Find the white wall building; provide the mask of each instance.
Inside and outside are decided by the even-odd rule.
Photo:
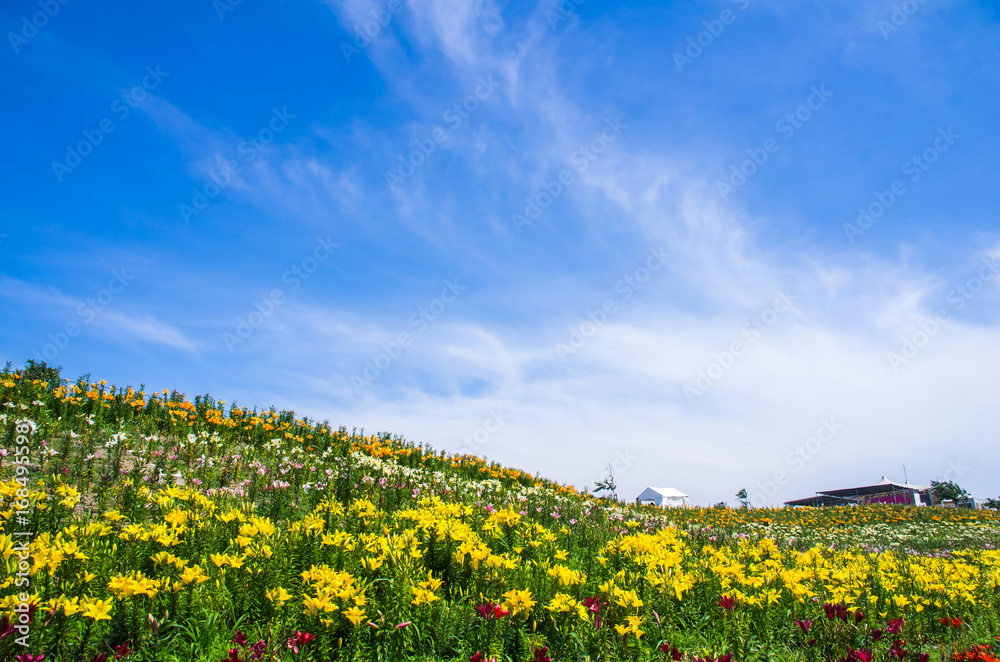
[[[646,505],[650,504],[662,507],[687,507],[691,505],[687,495],[674,488],[656,487],[647,487],[636,499],[636,505]]]

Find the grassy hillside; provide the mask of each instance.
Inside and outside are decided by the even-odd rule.
[[[53,370],[33,365],[0,373],[0,521],[0,548],[5,574],[0,585],[0,656],[6,660],[228,660],[669,660],[982,659],[1000,645],[1000,517],[995,513],[891,506],[788,510],[689,509],[668,511],[598,500],[563,485],[471,456],[453,456],[385,434],[365,435],[282,412],[227,405],[206,395],[189,399],[176,392],[120,388],[84,378],[65,384]]]

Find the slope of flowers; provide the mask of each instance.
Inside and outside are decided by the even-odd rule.
[[[366,436],[281,412],[248,410],[203,397],[109,387],[106,383],[41,381],[10,370],[0,374],[0,556],[4,573],[0,579],[0,656],[6,660],[394,660],[759,660],[988,659],[1000,642],[1000,518],[996,513],[885,506],[850,509],[759,510],[694,509],[668,512],[596,500],[561,485],[469,456],[452,456],[384,435]]]

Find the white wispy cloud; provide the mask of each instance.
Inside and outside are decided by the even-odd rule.
[[[187,351],[194,351],[200,346],[198,342],[188,337],[178,329],[147,315],[128,316],[117,312],[112,312],[107,314],[101,324],[103,328],[113,328],[118,330],[118,335],[137,340],[170,346],[179,349]]]
[[[95,334],[114,340],[132,340],[165,345],[192,352],[199,347],[199,343],[185,335],[182,331],[157,319],[148,313],[134,312],[126,313],[112,308],[126,306],[131,309],[135,306],[117,300],[127,289],[127,283],[116,285],[117,293],[107,289],[98,290],[88,297],[81,299],[65,294],[56,288],[23,281],[5,276],[0,281],[0,297],[11,299],[23,304],[29,303],[52,320],[59,320],[53,332],[61,333],[71,324],[83,331],[92,328]]]

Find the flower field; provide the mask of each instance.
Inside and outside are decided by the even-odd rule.
[[[120,388],[83,378],[75,383],[36,379],[9,368],[0,375],[0,558],[1,660],[31,661],[442,660],[535,662],[577,660],[994,660],[1000,641],[1000,515],[994,512],[892,506],[788,510],[689,509],[666,511],[599,500],[562,485],[470,456],[453,456],[385,434],[365,435],[282,412],[242,408],[204,397]]]

